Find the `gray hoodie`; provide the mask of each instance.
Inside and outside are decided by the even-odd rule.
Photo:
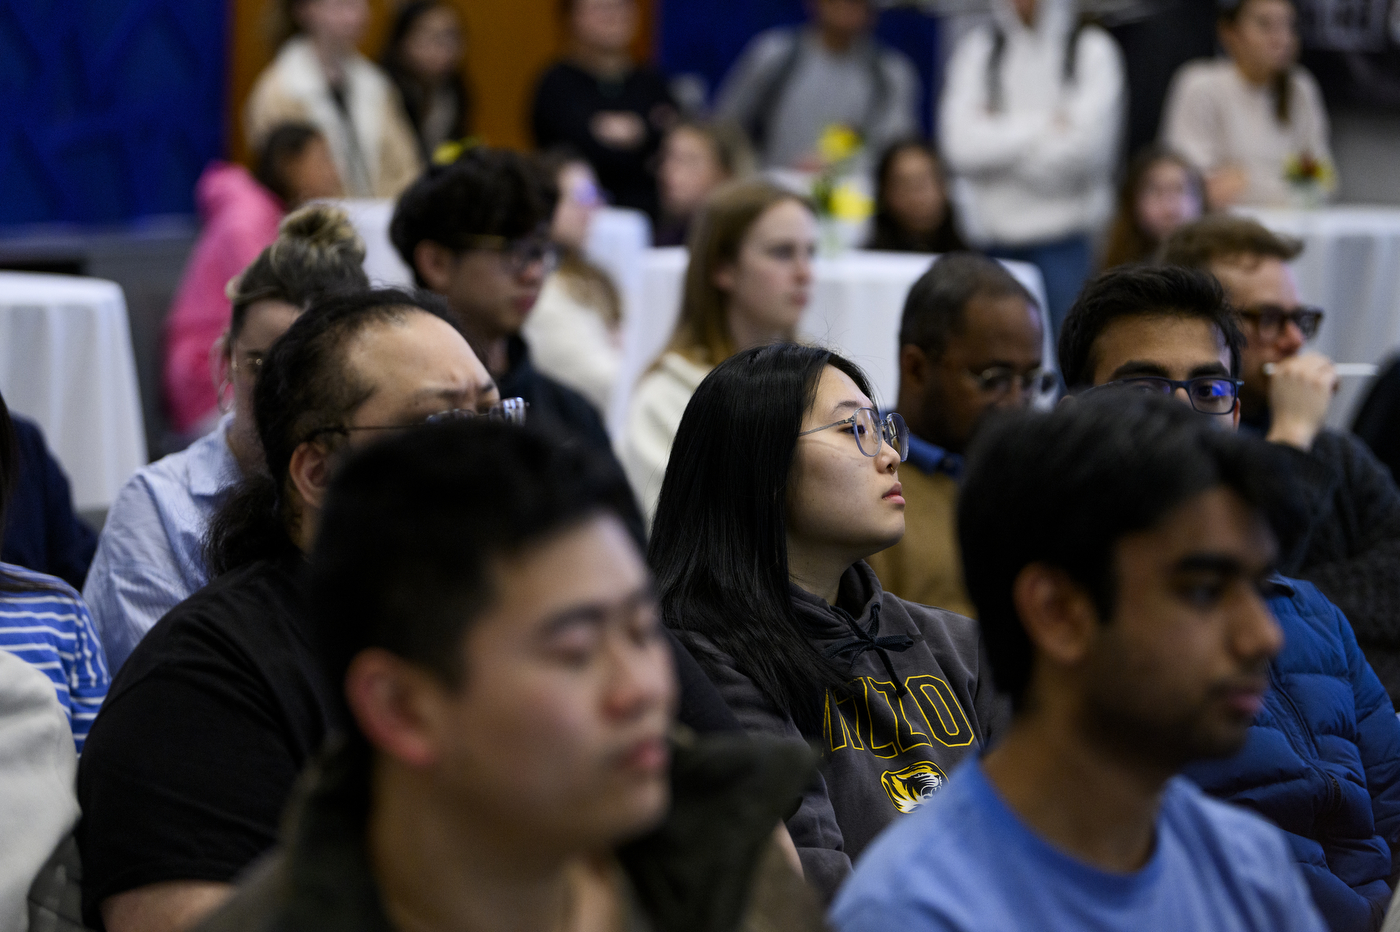
[[[793,585],[793,604],[814,645],[850,676],[845,695],[826,693],[821,734],[800,735],[815,744],[822,757],[822,783],[810,789],[787,825],[800,854],[807,879],[829,899],[851,869],[851,863],[881,830],[903,813],[912,811],[941,788],[956,765],[1004,731],[1010,719],[1009,703],[994,691],[975,620],[904,600],[883,591],[873,571],[862,561],[843,574],[836,606]],[[739,665],[704,638],[688,632],[676,632],[698,656],[703,655],[721,693],[746,730],[793,737],[801,734],[793,720],[777,711]]]

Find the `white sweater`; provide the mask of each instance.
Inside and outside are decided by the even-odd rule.
[[[1077,14],[1073,0],[1041,0],[1035,26],[1024,26],[1008,0],[991,0],[995,21],[1005,38],[1000,67],[1002,107],[993,113],[989,99],[989,62],[995,44],[991,26],[975,29],[960,40],[948,65],[938,118],[941,149],[955,180],[953,191],[969,240],[977,245],[1025,246],[1096,231],[1110,216],[1113,200],[1113,177],[1119,154],[1126,97],[1122,56],[1114,40],[1101,28],[1086,26],[1078,37],[1073,81],[1064,80],[1064,61]]]
[[[1288,206],[1292,192],[1284,177],[1286,160],[1305,153],[1330,164],[1332,160],[1328,139],[1328,119],[1320,91],[1311,75],[1301,67],[1291,69],[1290,122],[1281,124],[1275,116],[1272,90],[1249,84],[1229,59],[1187,63],[1175,75],[1164,108],[1162,139],[1206,173],[1232,163],[1244,168],[1249,179],[1240,203],[1255,206]]]
[[[695,364],[676,352],[668,352],[661,357],[657,366],[642,378],[630,398],[625,431],[619,451],[619,458],[629,481],[642,506],[648,528],[654,516],[673,441],[688,402],[711,368]]]
[[[538,299],[525,321],[522,333],[530,347],[532,359],[539,370],[581,394],[601,412],[610,410],[614,384],[622,364],[621,335],[605,323],[598,309],[579,302],[557,271],[545,282]]]

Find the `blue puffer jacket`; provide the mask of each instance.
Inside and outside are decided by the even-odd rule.
[[[1241,752],[1232,758],[1195,763],[1186,773],[1210,794],[1256,811],[1284,829],[1319,909],[1334,932],[1366,932],[1378,929],[1391,894],[1389,883],[1400,852],[1400,722],[1384,689],[1366,661],[1346,617],[1310,583],[1279,578],[1269,604],[1285,635],[1285,646],[1270,668],[1272,688]]]

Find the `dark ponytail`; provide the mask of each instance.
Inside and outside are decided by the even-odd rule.
[[[260,559],[276,559],[296,551],[294,540],[302,515],[290,498],[289,473],[293,453],[302,443],[315,442],[331,447],[344,443],[344,423],[373,391],[346,362],[347,347],[358,334],[371,326],[404,321],[411,313],[427,313],[444,320],[460,332],[460,324],[440,298],[427,293],[388,288],[323,296],[298,318],[266,356],[254,392],[254,413],[267,471],[250,474],[235,488],[213,519],[205,542],[205,560],[213,578]]]

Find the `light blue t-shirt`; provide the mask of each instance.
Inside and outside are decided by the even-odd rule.
[[[97,627],[113,676],[148,630],[169,610],[209,582],[201,548],[208,525],[225,493],[239,481],[241,473],[225,437],[233,415],[225,415],[214,430],[185,449],[140,469],[120,490],[106,520],[83,592]]]
[[[1164,790],[1154,853],[1146,866],[1132,874],[1107,873],[1059,851],[1025,826],[988,782],[978,760],[968,760],[927,804],[886,831],[867,849],[833,906],[831,920],[838,932],[942,932],[1008,932],[1014,930],[1146,932],[1196,930],[1228,932],[1326,932],[1279,831],[1256,816],[1208,797],[1182,777],[1172,779]]]

